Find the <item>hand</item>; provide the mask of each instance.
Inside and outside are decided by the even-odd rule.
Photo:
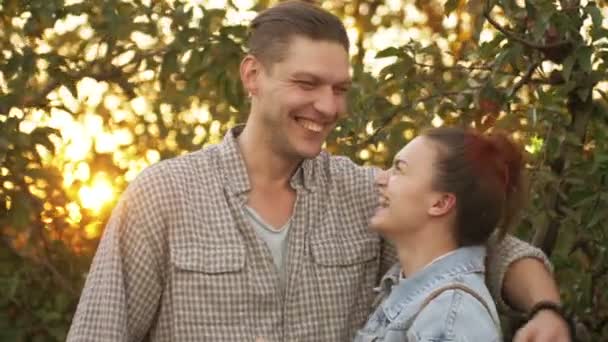
[[[540,311],[520,329],[516,332],[513,342],[571,342],[570,335],[569,325],[563,318],[553,311],[545,309]]]

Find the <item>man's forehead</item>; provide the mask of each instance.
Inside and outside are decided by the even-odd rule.
[[[349,74],[349,62],[348,53],[344,47],[336,42],[321,40],[315,40],[304,37],[296,36],[291,38],[284,48],[283,58],[277,63],[282,63],[290,65],[292,69],[299,69],[298,71],[308,72],[312,73],[317,71],[317,69],[328,70],[336,73]]]

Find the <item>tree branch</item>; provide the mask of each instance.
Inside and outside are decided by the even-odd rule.
[[[455,65],[450,67],[449,66],[435,65],[427,64],[418,62],[414,62],[413,64],[420,67],[427,68],[434,68],[442,71],[453,70],[473,71],[475,70],[486,71],[490,72],[493,71],[492,67],[488,66],[466,66],[458,64]]]
[[[59,287],[70,294],[74,296],[78,295],[78,293],[71,285],[52,264],[43,258],[40,260],[31,256],[21,253],[14,248],[12,244],[7,237],[1,237],[2,244],[6,246],[6,249],[18,258],[29,260],[35,264],[42,267],[51,273],[52,279],[53,277]]]
[[[528,83],[531,79],[533,74],[536,69],[540,64],[540,62],[536,62],[531,65],[528,68],[526,72],[518,82],[514,84],[514,85],[509,95],[509,97],[511,97],[515,95],[524,84]]]
[[[554,48],[564,47],[570,44],[570,42],[566,40],[561,41],[549,44],[538,44],[527,40],[519,36],[503,27],[496,21],[490,15],[488,11],[484,11],[484,16],[492,26],[502,33],[508,38],[512,40],[516,41],[527,47],[540,50]]]
[[[395,112],[388,116],[383,120],[381,124],[362,144],[365,145],[372,143],[380,132],[385,129],[388,125],[397,115],[401,111],[395,110]],[[461,94],[461,92],[444,92],[432,95],[424,96],[410,103],[423,103],[431,100],[438,97],[445,96],[455,96]]]

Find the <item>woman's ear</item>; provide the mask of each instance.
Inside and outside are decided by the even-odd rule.
[[[247,55],[241,62],[240,67],[240,77],[246,92],[250,97],[257,94],[259,85],[258,84],[259,75],[261,71],[261,65],[259,61],[255,56],[251,55]]]
[[[454,194],[450,193],[444,193],[440,194],[428,211],[428,214],[432,216],[442,216],[448,214],[456,205],[456,198]]]

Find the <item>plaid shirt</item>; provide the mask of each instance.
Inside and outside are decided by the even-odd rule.
[[[148,168],[131,183],[116,207],[105,230],[89,273],[68,337],[68,341],[303,341],[349,341],[371,312],[375,287],[383,273],[395,262],[394,251],[366,226],[377,201],[377,193],[373,185],[374,169],[359,167],[346,158],[321,153],[316,159],[305,160],[290,181],[297,194],[286,258],[286,287],[280,287],[280,277],[269,250],[248,225],[243,210],[250,185],[233,129],[226,136],[223,142],[190,154],[158,163]],[[529,256],[545,258],[538,250],[512,237],[506,237],[489,258],[489,286],[499,300],[502,279],[508,265],[518,258]]]

